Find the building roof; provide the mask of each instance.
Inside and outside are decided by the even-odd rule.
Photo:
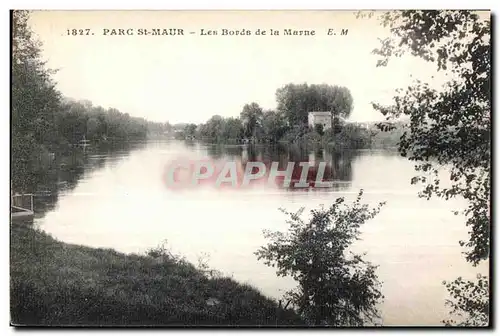
[[[310,112],[309,113],[309,114],[321,116],[319,115],[331,115],[332,113],[328,111],[312,111]]]

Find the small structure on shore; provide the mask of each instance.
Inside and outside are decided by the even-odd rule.
[[[25,223],[33,221],[34,215],[33,194],[16,194],[11,196],[11,223]]]
[[[80,142],[78,144],[83,147],[90,146],[90,140],[87,140],[84,134],[82,141],[81,139]]]
[[[81,139],[79,143],[78,142],[78,146],[82,147],[83,149],[83,151],[85,154],[87,147],[90,147],[90,141],[86,139],[85,135],[84,134],[82,141]]]
[[[324,130],[332,128],[332,113],[327,111],[314,111],[308,113],[308,123],[309,127],[313,128],[318,124],[322,125]]]

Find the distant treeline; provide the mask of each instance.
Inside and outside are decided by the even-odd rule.
[[[88,101],[78,102],[63,98],[52,78],[55,71],[46,68],[45,62],[41,58],[41,44],[34,36],[28,25],[29,13],[25,11],[14,11],[12,15],[12,56],[11,95],[11,155],[12,171],[15,176],[12,188],[16,189],[21,188],[16,181],[23,181],[25,175],[36,170],[41,158],[77,143],[84,139],[96,143],[143,139],[147,137],[149,129],[154,133],[164,133],[170,129],[170,125],[166,124],[148,122],[144,119],[132,117],[115,109],[106,109],[94,106]]]
[[[382,130],[377,124],[368,124],[351,123],[344,121],[350,116],[353,106],[353,100],[349,90],[344,87],[323,84],[319,85],[297,84],[290,83],[276,90],[277,110],[265,110],[255,102],[245,105],[238,118],[233,117],[225,118],[219,115],[212,116],[208,121],[202,124],[186,124],[176,128],[176,137],[180,139],[196,139],[220,143],[239,143],[245,141],[271,143],[282,142],[286,143],[327,144],[350,148],[390,147],[397,146],[400,137],[404,131],[404,123],[396,123],[389,129]],[[332,128],[324,129],[320,126],[312,127],[308,126],[308,114],[312,111],[324,111],[332,113]]]
[[[61,113],[58,113],[56,120],[57,129],[65,142],[73,144],[79,142],[83,137],[92,142],[99,142],[122,141],[142,139],[146,138],[149,133],[156,133],[160,134],[168,131],[171,126],[167,123],[157,123],[151,122],[139,117],[132,117],[127,113],[122,113],[115,108],[105,109],[99,106],[94,106],[88,101],[79,102],[73,101],[66,101],[61,106]]]

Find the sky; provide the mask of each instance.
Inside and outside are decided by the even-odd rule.
[[[354,107],[350,119],[354,121],[370,121],[382,119],[381,115],[372,109],[371,102],[389,103],[396,88],[407,86],[418,76],[437,76],[435,66],[413,57],[404,57],[392,60],[387,67],[376,67],[377,57],[370,52],[381,44],[379,39],[390,35],[375,19],[357,19],[354,12],[343,11],[99,11],[35,11],[31,17],[31,26],[43,44],[43,56],[50,68],[60,69],[54,77],[60,91],[67,97],[89,100],[95,105],[116,108],[122,112],[155,121],[175,123],[184,122],[202,123],[217,114],[225,117],[238,116],[245,104],[256,102],[266,109],[276,108],[275,91],[287,83],[327,84],[345,86],[350,90],[354,100]],[[140,36],[137,29],[178,28],[185,30],[183,36]],[[220,31],[224,29],[238,30],[247,29],[253,33],[249,36],[200,36],[201,29]],[[284,36],[284,29],[315,30],[315,36]],[[104,35],[104,29],[133,29],[134,36]],[[93,35],[74,36],[66,34],[68,29],[88,29]],[[267,30],[267,36],[255,35],[256,29]],[[269,36],[269,29],[280,31],[280,36]],[[328,28],[336,31],[338,35],[328,36]],[[341,36],[340,29],[348,29],[347,35]]]

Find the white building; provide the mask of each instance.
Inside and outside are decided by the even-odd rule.
[[[330,129],[332,126],[332,116],[331,112],[315,111],[317,112],[309,112],[308,115],[308,125],[313,128],[316,124],[320,124],[323,125],[323,129]]]

